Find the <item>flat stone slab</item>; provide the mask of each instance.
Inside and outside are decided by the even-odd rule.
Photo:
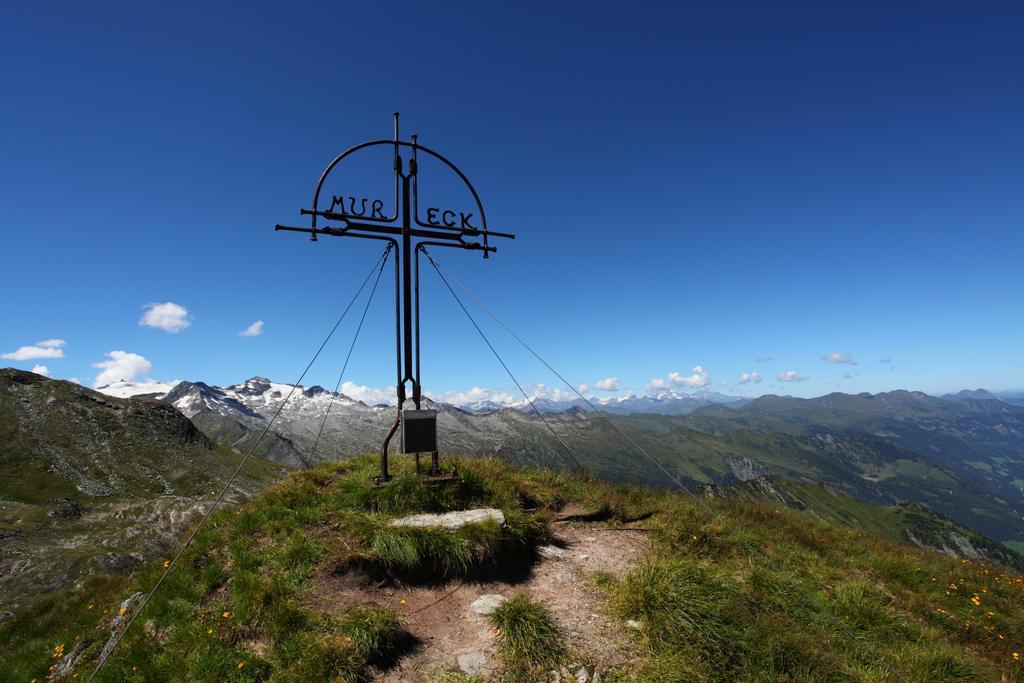
[[[390,526],[399,527],[436,527],[450,529],[456,529],[468,524],[483,522],[489,520],[493,520],[502,525],[505,520],[503,512],[499,509],[490,509],[486,508],[435,514],[418,514],[392,520],[389,522]]]
[[[485,594],[476,599],[470,606],[470,609],[477,614],[486,615],[492,614],[498,607],[506,601],[505,597],[499,594]]]

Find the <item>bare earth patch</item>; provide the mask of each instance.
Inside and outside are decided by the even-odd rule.
[[[497,594],[507,597],[524,592],[549,607],[574,654],[594,673],[629,664],[625,630],[605,613],[603,599],[589,578],[596,572],[625,573],[651,548],[646,534],[640,531],[625,531],[570,522],[555,525],[555,545],[544,549],[529,575],[520,581],[453,581],[438,585],[416,586],[394,583],[375,583],[356,573],[338,575],[325,573],[317,578],[308,598],[313,608],[335,612],[349,606],[370,603],[391,607],[406,618],[408,631],[420,644],[389,670],[378,672],[377,680],[390,682],[407,681],[429,681],[432,674],[443,668],[460,668],[460,656],[465,664],[475,660],[479,665],[475,673],[486,676],[495,672],[498,666],[495,637],[487,615],[475,613],[470,605],[482,595]]]

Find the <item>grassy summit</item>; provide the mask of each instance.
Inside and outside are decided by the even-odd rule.
[[[393,485],[375,489],[368,482],[376,464],[369,456],[297,472],[253,501],[216,514],[161,587],[98,678],[111,681],[188,680],[360,680],[383,673],[418,647],[405,627],[409,611],[399,599],[353,600],[338,609],[325,609],[310,597],[323,576],[359,576],[367,581],[471,587],[492,573],[514,574],[541,560],[536,551],[563,533],[553,519],[568,506],[587,512],[568,523],[592,530],[629,528],[650,538],[650,551],[621,573],[594,573],[579,578],[598,596],[628,655],[602,667],[601,680],[1024,680],[1024,579],[991,565],[952,559],[849,528],[806,519],[795,512],[741,500],[710,500],[706,508],[684,495],[625,486],[617,487],[547,470],[513,469],[494,460],[457,461],[463,480],[455,485],[427,486],[410,476],[411,462],[397,458]],[[123,601],[137,591],[149,591],[164,568],[160,560],[132,577],[95,575],[69,589],[39,600],[0,626],[0,681],[44,680],[49,671],[90,673]],[[567,635],[547,607],[524,592],[505,602],[491,617],[498,665],[485,673],[493,679],[536,681],[561,665],[576,662],[594,670],[587,641]],[[412,512],[458,510],[476,507],[501,507],[506,524],[484,523],[452,531],[391,527],[387,521]],[[440,666],[430,674],[440,680],[466,680],[462,674]]]

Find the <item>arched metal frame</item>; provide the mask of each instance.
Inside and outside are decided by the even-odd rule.
[[[477,191],[463,172],[442,154],[418,143],[415,134],[410,142],[400,140],[398,132],[398,113],[394,117],[394,139],[368,141],[347,149],[332,160],[320,175],[314,194],[311,209],[300,209],[300,214],[311,216],[309,228],[277,225],[276,230],[309,233],[311,241],[318,241],[318,235],[347,236],[391,241],[396,247],[396,285],[397,415],[382,443],[380,453],[381,472],[379,480],[388,481],[388,446],[401,421],[407,381],[412,383],[412,398],[417,410],[421,407],[418,254],[421,246],[432,245],[481,251],[485,259],[498,250],[489,244],[489,237],[515,238],[514,234],[488,231],[485,211]],[[394,150],[394,204],[392,215],[377,217],[346,213],[343,202],[341,212],[320,210],[320,195],[327,178],[342,161],[360,150],[389,144]],[[458,176],[472,196],[480,216],[480,227],[437,225],[420,221],[418,210],[418,155],[421,151],[440,161]],[[403,172],[402,147],[412,150],[407,172]],[[432,455],[432,474],[438,474],[438,455],[435,451]],[[342,225],[318,226],[318,218],[338,222]],[[466,237],[481,237],[483,242],[466,241]],[[399,267],[402,272],[402,282],[399,288]],[[421,240],[414,244],[413,237]]]

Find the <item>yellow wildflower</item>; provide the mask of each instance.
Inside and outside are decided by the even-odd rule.
[[[244,659],[243,661],[239,661],[237,667],[240,670],[244,667],[245,663]]]
[[[167,569],[170,565],[170,560],[165,560],[163,563],[163,567]]]
[[[399,602],[400,605],[404,605],[406,604],[406,600],[405,599],[401,599]]]
[[[126,614],[127,610],[125,607],[121,607],[119,610],[119,615],[122,615]]]
[[[226,610],[222,613],[222,618],[228,618],[231,616],[231,612]]]

